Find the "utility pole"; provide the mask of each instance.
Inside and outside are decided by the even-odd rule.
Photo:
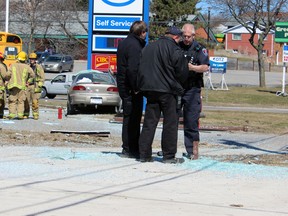
[[[208,23],[207,28],[207,46],[211,45],[210,44],[210,9],[212,8],[208,7],[208,21],[207,25]]]
[[[6,0],[6,14],[5,27],[5,31],[8,32],[8,28],[9,22],[8,23],[9,17],[9,0]]]

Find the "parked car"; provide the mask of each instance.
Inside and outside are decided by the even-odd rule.
[[[57,72],[61,73],[64,71],[73,71],[74,65],[74,61],[72,57],[73,56],[61,54],[54,54],[56,55],[51,55],[41,64],[45,72]]]
[[[67,105],[67,114],[73,114],[81,112],[81,108],[89,107],[93,107],[96,109],[101,106],[111,106],[115,107],[115,112],[118,112],[119,108],[121,104],[121,101],[116,83],[116,80],[111,72],[103,72],[96,70],[86,70],[78,72],[71,85],[68,90]]]
[[[67,73],[63,73],[56,76],[51,80],[47,81],[45,81],[43,87],[42,86],[41,98],[45,98],[46,96],[50,99],[52,99],[56,97],[58,95],[67,95],[67,87],[71,85],[74,76],[75,78],[76,74]]]

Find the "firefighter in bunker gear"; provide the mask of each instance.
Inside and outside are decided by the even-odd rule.
[[[23,119],[24,117],[24,102],[26,99],[27,87],[29,83],[33,82],[35,76],[34,72],[30,66],[26,64],[27,56],[27,54],[23,51],[21,51],[17,56],[17,62],[10,65],[9,70],[8,68],[8,73],[11,78],[9,79],[7,87],[9,91],[8,104],[9,114],[8,118],[11,119],[18,117],[18,119]]]
[[[9,78],[7,71],[7,67],[4,63],[4,56],[0,51],[0,118],[1,120],[4,116],[4,111],[6,99],[6,83]]]
[[[29,56],[30,64],[30,66],[33,70],[35,74],[35,77],[32,82],[30,82],[27,88],[27,96],[24,105],[24,118],[29,118],[31,100],[32,102],[32,113],[34,120],[38,120],[39,118],[39,100],[41,95],[42,87],[44,83],[45,79],[45,75],[42,66],[36,63],[37,58],[37,54],[32,52]]]

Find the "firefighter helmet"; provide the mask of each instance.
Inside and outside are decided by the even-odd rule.
[[[0,59],[5,59],[5,58],[2,52],[0,52]]]
[[[35,53],[30,53],[29,58],[30,59],[37,59],[37,54]]]
[[[17,58],[19,61],[26,61],[27,60],[27,56],[26,52],[22,51],[18,53]]]

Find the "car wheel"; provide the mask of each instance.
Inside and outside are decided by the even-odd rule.
[[[72,72],[74,67],[74,65],[71,65],[70,70],[69,68],[69,72]]]
[[[47,96],[49,99],[53,99],[57,96],[54,94],[47,94]]]
[[[47,92],[46,88],[42,87],[41,94],[42,95],[39,97],[44,98],[47,96]]]
[[[72,115],[77,113],[75,106],[71,104],[70,100],[68,98],[67,103],[67,115]]]

